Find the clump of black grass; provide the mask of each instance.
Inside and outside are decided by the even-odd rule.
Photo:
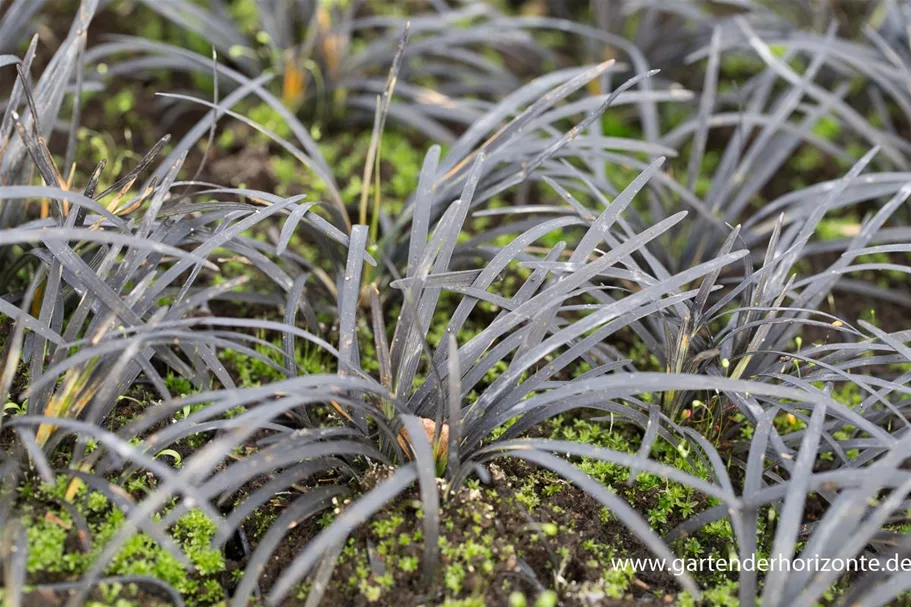
[[[759,511],[773,504],[781,510],[771,552],[790,560],[807,538],[825,554],[854,555],[876,546],[885,524],[903,515],[908,478],[902,468],[903,383],[856,373],[869,364],[909,362],[902,338],[861,322],[860,329],[815,310],[856,257],[880,248],[867,246],[907,195],[909,174],[889,180],[890,188],[858,188],[875,150],[859,161],[844,178],[773,205],[784,211],[769,228],[729,227],[705,211],[705,202],[661,171],[664,159],[628,161],[643,171],[611,199],[610,185],[597,167],[610,152],[591,150],[591,127],[610,104],[634,97],[631,81],[607,97],[575,106],[590,113],[563,135],[550,123],[568,115],[554,104],[611,66],[606,64],[561,74],[563,83],[542,98],[536,81],[493,110],[490,120],[465,134],[444,159],[436,147],[427,154],[418,190],[401,219],[384,227],[373,247],[368,225],[352,227],[346,261],[338,279],[336,346],[326,350],[338,361],[338,374],[296,376],[267,386],[202,392],[152,410],[130,429],[140,434],[177,410],[206,402],[207,406],[149,438],[147,448],[156,452],[191,432],[219,428],[219,438],[188,459],[174,482],[164,483],[130,515],[133,524],[157,510],[184,486],[194,486],[204,500],[227,504],[253,479],[267,480],[233,508],[216,540],[222,542],[276,493],[314,478],[338,480],[301,492],[256,546],[233,598],[237,606],[256,590],[260,573],[290,525],[335,508],[355,490],[350,481],[372,465],[388,466],[388,476],[348,505],[302,549],[267,592],[266,602],[277,603],[315,568],[314,601],[330,576],[337,552],[352,531],[413,484],[419,485],[424,508],[425,570],[429,584],[435,575],[440,500],[495,458],[515,457],[558,473],[594,496],[658,555],[671,558],[667,541],[719,518],[730,520],[741,559],[755,553]],[[654,473],[696,489],[719,502],[662,540],[633,508],[571,464],[574,457],[591,457]],[[620,453],[583,444],[521,438],[550,417],[579,409],[594,410],[644,428],[644,441],[639,454]],[[844,203],[846,199],[889,198],[848,243],[834,268],[797,280],[792,273],[826,211]],[[752,439],[728,460],[741,471],[734,475],[710,440],[684,421],[696,398],[752,429]],[[763,578],[762,597],[767,604],[816,600],[834,580],[780,572]],[[567,206],[530,205],[501,209],[477,208],[528,179],[553,187]],[[664,373],[642,372],[610,346],[613,335],[630,328],[668,368]],[[651,461],[647,454],[660,437],[712,471],[708,479]],[[388,286],[401,291],[401,307],[389,334],[379,272],[365,282],[368,247],[394,278]],[[789,351],[789,330],[813,325],[837,329],[846,342]],[[445,290],[458,295],[458,304],[438,343],[430,343],[431,320]],[[473,208],[474,214],[506,215],[506,222],[461,244],[457,238]],[[460,344],[458,336],[481,301],[501,310],[478,334]],[[826,383],[851,382],[867,395],[864,406],[851,408],[834,399]],[[684,210],[665,214],[661,204],[634,206],[641,193],[661,199],[662,188],[696,211],[694,220]],[[511,266],[527,270],[511,297],[491,291],[495,279]],[[805,502],[812,492],[832,503],[816,527],[803,526]],[[552,232],[578,227],[579,238],[535,252],[534,244]],[[670,264],[669,242],[693,242],[693,230],[700,234],[702,247]],[[364,326],[372,332],[378,376],[365,371]],[[741,573],[741,601],[753,602],[759,590],[754,573]],[[831,529],[854,524],[859,535],[849,546],[831,541]],[[796,432],[780,432],[774,419],[787,413],[806,425]],[[757,269],[743,243],[769,238]],[[589,363],[590,371],[569,380],[560,371],[579,359]],[[851,595],[883,596],[883,587],[869,582]],[[573,187],[603,205],[596,212],[568,190]],[[237,461],[228,458],[235,448],[252,443],[255,451]],[[815,473],[820,452],[833,452],[836,462]],[[490,385],[480,381],[499,362],[507,367]],[[893,489],[889,500],[871,506],[870,493]],[[511,243],[495,249],[484,243],[508,234]],[[102,557],[110,557],[129,532],[129,525]],[[290,300],[285,321],[293,322],[299,302]],[[310,414],[327,404],[334,413],[328,418]],[[694,580],[680,576],[686,590],[699,594]],[[888,580],[889,591],[901,592],[898,577]],[[169,511],[169,521],[196,502]],[[784,351],[797,363],[781,364]],[[908,245],[882,245],[899,252]],[[869,352],[884,352],[871,363]]]
[[[390,117],[438,140],[451,141],[455,124],[465,128],[484,113],[484,100],[497,99],[518,88],[522,81],[521,71],[530,71],[540,62],[554,62],[553,53],[536,43],[528,33],[511,25],[510,19],[486,3],[474,3],[454,9],[441,2],[426,12],[406,19],[396,15],[402,8],[389,3],[390,14],[371,14],[362,3],[286,2],[256,2],[255,25],[235,19],[216,8],[182,0],[152,1],[143,4],[178,26],[204,39],[232,67],[219,68],[227,89],[244,88],[246,83],[268,74],[281,79],[278,105],[260,89],[248,88],[235,102],[252,93],[281,113],[308,112],[308,123],[324,125],[341,115],[347,128],[358,118],[369,119],[375,109],[377,96],[382,93],[389,64],[395,55],[400,32],[410,23],[414,38],[407,57],[397,100],[388,110]],[[107,79],[163,68],[209,75],[207,60],[187,50],[164,42],[137,37],[124,38],[94,47],[88,54],[90,63],[104,61]],[[123,52],[139,55],[123,60]]]
[[[164,137],[133,168],[106,187],[105,160],[96,165],[83,186],[73,182],[77,165],[84,170],[74,138],[79,122],[86,31],[96,11],[96,2],[83,1],[69,33],[33,88],[29,73],[36,54],[37,38],[33,38],[23,58],[1,56],[4,67],[19,72],[5,105],[0,150],[0,253],[4,260],[0,313],[11,323],[0,353],[0,391],[6,404],[0,428],[5,438],[2,455],[3,545],[6,600],[21,595],[25,586],[25,551],[16,552],[26,537],[13,508],[20,483],[35,472],[42,482],[52,483],[60,473],[69,478],[65,498],[73,500],[82,486],[101,492],[129,513],[137,506],[114,482],[111,471],[131,467],[151,472],[161,483],[174,478],[174,469],[156,458],[158,452],[129,444],[135,434],[111,431],[105,420],[127,404],[132,389],[142,385],[164,402],[172,399],[166,376],[184,377],[197,391],[217,385],[231,390],[235,383],[216,353],[228,348],[284,370],[256,347],[259,341],[249,330],[287,329],[281,322],[215,316],[208,307],[216,302],[276,305],[307,276],[310,263],[293,255],[278,255],[251,233],[276,217],[288,217],[301,235],[312,231],[316,240],[324,237],[325,252],[344,258],[349,237],[310,212],[315,203],[301,204],[301,197],[286,199],[262,192],[208,186],[191,188],[176,180],[187,154],[179,152],[158,166],[159,173],[147,177],[169,140]],[[62,167],[46,144],[66,95],[75,99]],[[137,526],[188,563],[162,524],[147,516]],[[218,281],[220,256],[250,268],[247,277]],[[332,349],[327,342],[301,329],[288,329],[299,338]],[[192,488],[186,488],[209,517],[219,513]],[[113,459],[97,465],[101,456]],[[79,529],[91,541],[88,528]],[[317,284],[310,292],[319,298]]]
[[[753,114],[766,101],[761,92],[780,79],[814,106],[825,106],[825,117],[840,124],[840,142],[851,141],[863,147],[882,146],[879,163],[900,170],[908,170],[907,156],[911,150],[903,134],[911,123],[911,93],[906,85],[910,59],[908,29],[911,13],[905,5],[887,0],[863,3],[761,2],[741,0],[666,2],[643,2],[639,0],[605,3],[592,0],[590,10],[596,26],[616,35],[633,30],[632,38],[649,64],[692,86],[693,77],[702,71],[694,68],[707,60],[708,70],[739,74],[738,87],[719,95],[740,110],[714,118],[731,126],[755,121]]]

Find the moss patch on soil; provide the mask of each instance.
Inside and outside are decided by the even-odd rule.
[[[100,492],[80,489],[72,503],[64,502],[67,478],[61,475],[53,485],[26,483],[20,487],[17,507],[20,522],[26,530],[28,546],[27,584],[61,584],[78,580],[88,571],[109,542],[121,528],[126,518],[125,512]],[[211,540],[217,528],[215,523],[199,510],[191,510],[176,521],[169,531],[172,538],[190,561],[190,568],[185,568],[176,557],[145,533],[134,533],[104,569],[104,576],[150,576],[172,585],[184,598],[188,605],[213,605],[224,599],[225,556],[223,552],[210,546]],[[138,597],[155,597],[154,587],[139,588],[137,584],[101,584],[93,594],[93,601],[124,607]],[[32,593],[29,604],[62,604],[67,599],[67,592],[48,593]],[[126,485],[127,490],[141,491],[140,483]],[[169,604],[165,597],[160,597],[161,604]]]

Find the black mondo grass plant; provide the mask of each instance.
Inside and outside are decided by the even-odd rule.
[[[328,201],[211,184],[183,168],[190,149],[230,118],[253,126],[322,180],[334,177],[298,118],[283,110],[301,149],[230,108],[249,91],[282,108],[252,64],[240,72],[192,58],[193,64],[234,79],[239,88],[213,100],[181,93],[167,97],[210,112],[174,144],[164,139],[122,176],[108,177],[103,160],[77,185],[78,148],[70,136],[57,157],[52,136],[67,97],[78,99],[85,65],[95,60],[85,34],[99,7],[85,0],[68,35],[34,84],[30,80],[37,40],[21,56],[0,56],[4,71],[17,73],[3,118],[0,252],[6,262],[0,311],[7,319],[0,380],[4,397],[0,554],[5,600],[18,605],[44,590],[71,606],[95,600],[114,584],[141,584],[177,605],[191,598],[160,575],[128,573],[114,565],[137,536],[147,537],[180,566],[201,570],[179,530],[195,512],[218,524],[203,541],[216,555],[242,543],[241,566],[207,603],[316,605],[327,596],[341,557],[358,530],[404,498],[419,502],[421,602],[441,605],[456,593],[442,583],[447,509],[476,480],[495,484],[498,467],[508,460],[546,471],[596,502],[649,553],[672,562],[686,539],[721,521],[731,529],[723,558],[908,558],[910,332],[870,318],[844,317],[835,302],[851,296],[906,308],[910,233],[906,224],[911,173],[902,172],[905,148],[893,134],[841,113],[841,85],[815,80],[830,57],[828,47],[795,47],[796,80],[746,19],[732,21],[768,67],[736,96],[718,90],[724,40],[719,28],[708,44],[701,91],[691,94],[647,69],[624,81],[614,60],[546,73],[477,108],[462,130],[425,153],[417,186],[401,212],[391,213],[370,192],[379,140],[398,94],[408,98],[407,53],[419,31],[431,49],[446,45],[445,19],[421,18],[397,29],[379,87],[362,196],[349,202],[331,187]],[[858,571],[846,587],[840,571],[738,571],[733,603],[881,605],[908,599],[907,571]],[[32,535],[17,510],[27,507],[35,485],[61,486],[51,499],[63,508],[92,559],[75,576],[37,581],[30,566]],[[704,495],[703,507],[661,532],[624,492],[587,472],[594,461],[627,469],[630,484],[645,473]],[[633,451],[550,437],[543,429],[556,418],[574,416],[641,437]],[[845,168],[837,178],[779,193],[790,156],[809,147]],[[202,8],[174,0],[157,5],[169,17],[193,13],[216,49],[235,42]],[[117,527],[95,538],[82,506],[99,493],[121,514]],[[858,155],[815,128],[832,117],[869,147]],[[864,217],[832,238],[819,238],[827,219],[854,209]],[[606,113],[637,120],[642,138],[604,132]],[[531,588],[550,588],[541,571],[518,558],[514,574]],[[700,597],[706,580],[682,570],[680,602]],[[290,532],[303,526],[311,534],[273,571]],[[239,382],[237,360],[262,370],[263,381]],[[564,582],[554,583],[566,604],[588,604]],[[666,129],[663,107],[692,109]],[[680,456],[675,465],[654,456],[662,442]],[[69,134],[82,118],[78,101],[70,104]],[[243,277],[224,277],[229,263],[248,269]],[[367,545],[374,577],[383,555]],[[265,521],[253,543],[246,536],[253,520]],[[270,40],[285,40],[275,18],[271,26]]]
[[[494,104],[513,92],[530,77],[579,64],[575,57],[566,58],[559,47],[567,40],[584,50],[586,63],[615,59],[628,69],[606,73],[589,84],[590,89],[606,93],[618,74],[633,75],[650,70],[649,62],[636,45],[622,36],[568,19],[562,14],[511,14],[503,3],[482,1],[416,0],[389,3],[358,0],[242,0],[229,5],[218,0],[209,6],[189,0],[151,0],[142,4],[169,21],[194,40],[192,45],[153,40],[143,35],[117,36],[87,50],[86,61],[92,80],[102,83],[125,77],[159,78],[162,72],[216,80],[228,94],[226,107],[239,106],[251,95],[275,112],[312,156],[320,133],[336,123],[369,125],[386,87],[389,65],[397,53],[402,30],[410,29],[411,40],[403,56],[396,97],[384,112],[392,121],[438,143],[450,144],[465,130],[482,121]],[[656,101],[647,99],[635,105],[649,140],[657,137]],[[209,53],[197,51],[200,46],[211,49],[226,63],[212,67]],[[180,104],[169,108],[172,121],[188,108]],[[541,37],[557,38],[553,44],[543,43]],[[651,91],[651,83],[643,82],[642,91]],[[303,115],[307,128],[297,121]]]
[[[548,52],[491,5],[477,2],[453,9],[444,2],[406,2],[374,12],[364,2],[270,1],[242,2],[230,8],[219,2],[206,6],[187,0],[154,0],[143,4],[214,50],[229,64],[218,69],[229,92],[268,73],[276,77],[277,85],[267,89],[282,101],[280,108],[256,91],[252,91],[281,114],[306,114],[309,135],[341,115],[346,124],[371,117],[384,88],[389,65],[396,53],[401,33],[407,24],[413,34],[396,100],[387,111],[393,119],[418,130],[438,141],[451,142],[454,124],[463,129],[483,115],[486,103],[514,91],[522,82],[522,72],[531,72],[539,63],[553,60]],[[86,58],[101,79],[157,73],[162,69],[211,77],[209,59],[181,46],[148,39],[142,36],[123,36],[92,48]],[[235,98],[236,103],[252,92],[248,89]],[[407,19],[400,11],[409,10]]]

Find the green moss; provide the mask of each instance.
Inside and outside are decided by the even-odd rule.
[[[229,13],[239,29],[248,33],[252,34],[259,30],[260,22],[259,12],[256,0],[233,0],[228,6]]]
[[[187,571],[174,556],[142,531],[132,534],[104,569],[105,575],[149,575],[170,584],[185,597],[189,605],[210,605],[224,599],[220,578],[226,568],[223,552],[211,548],[210,543],[216,531],[216,524],[198,510],[192,510],[177,520],[169,533],[190,561],[191,567]],[[76,506],[86,519],[92,542],[91,551],[73,550],[72,544],[77,529],[67,511],[54,503],[29,500],[23,507],[20,519],[26,529],[28,547],[27,570],[30,578],[45,579],[49,576],[61,576],[65,579],[76,579],[90,568],[107,544],[120,531],[126,516],[102,494],[81,489],[77,497]],[[55,496],[65,491],[66,479],[61,476],[56,485],[39,489],[34,497]],[[112,596],[107,604],[118,604]]]
[[[104,105],[104,113],[108,119],[115,119],[122,120],[122,117],[129,112],[135,107],[136,101],[135,96],[131,89],[124,89],[106,98]]]
[[[393,515],[375,520],[372,524],[373,531],[381,538],[391,537],[404,522],[404,518],[398,514],[393,514]]]
[[[582,457],[578,463],[579,468],[610,489],[624,496],[635,508],[645,508],[648,521],[659,531],[668,531],[673,524],[694,515],[704,502],[698,493],[686,486],[671,482],[649,473],[639,473],[631,487],[625,486],[629,479],[629,469],[624,466]],[[639,435],[624,429],[611,429],[610,426],[582,419],[565,422],[560,416],[551,420],[551,438],[583,443],[623,452],[634,453],[638,451]],[[659,440],[653,446],[652,457],[661,462],[704,478],[708,478],[708,471],[700,466],[694,469],[692,463],[672,445]],[[610,518],[605,511],[605,521]]]
[[[732,581],[707,589],[703,593],[703,599],[701,603],[695,601],[695,599],[686,593],[679,594],[677,598],[679,607],[696,607],[698,604],[706,607],[738,607],[740,604],[738,597],[738,584]]]
[[[252,348],[260,357],[232,350],[224,350],[219,353],[219,359],[226,364],[238,384],[245,387],[259,386],[268,383],[285,379],[286,375],[284,371],[285,360],[281,340],[265,341],[265,334],[260,333],[257,338],[267,343],[254,343]],[[295,359],[300,374],[312,374],[333,373],[335,369],[332,358],[318,347],[302,340],[296,340]]]
[[[850,214],[847,214],[842,216],[825,218],[818,225],[816,229],[816,234],[823,240],[837,240],[854,234],[854,230],[860,225],[858,219]]]
[[[508,600],[509,607],[527,607],[527,597],[522,593],[517,591],[510,594]]]
[[[383,134],[379,151],[381,163],[379,178],[374,174],[370,194],[372,199],[378,182],[381,196],[381,206],[384,212],[394,214],[400,211],[405,200],[415,190],[426,150],[417,146],[402,132],[387,131]],[[346,204],[353,206],[359,203],[363,186],[362,177],[370,141],[370,133],[358,134],[343,133],[319,143],[319,148],[339,186],[342,199]],[[327,184],[301,165],[300,161],[287,154],[279,154],[270,158],[270,167],[277,180],[276,194],[284,195],[304,191],[316,195],[327,195],[328,189]],[[259,106],[251,116],[273,131],[279,128],[280,119],[271,108]]]
[[[541,503],[536,490],[537,480],[533,477],[528,477],[518,490],[516,493],[516,500],[530,510],[536,509]]]
[[[472,598],[460,599],[447,599],[439,605],[442,607],[485,607],[485,601],[479,597],[470,597]]]
[[[190,380],[184,377],[169,372],[165,377],[165,384],[169,391],[174,396],[182,397],[194,393],[195,390]]]
[[[812,128],[812,132],[816,135],[830,141],[834,141],[841,131],[841,126],[837,119],[829,116],[825,116],[818,121]]]
[[[553,590],[545,590],[544,592],[540,593],[534,604],[535,607],[556,607],[558,604],[558,596]]]
[[[275,109],[264,102],[248,109],[246,115],[250,120],[260,125],[272,133],[283,139],[288,139],[292,134],[291,130],[287,123]],[[265,142],[271,141],[267,135],[257,132],[255,138],[260,141]]]

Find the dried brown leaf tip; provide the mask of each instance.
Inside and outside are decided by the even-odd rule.
[[[449,425],[443,422],[439,434],[439,440],[434,453],[435,458],[439,461],[445,460],[448,452],[449,434]],[[428,441],[433,443],[436,427],[435,421],[427,418],[420,418],[423,427]],[[398,437],[398,441],[400,445],[410,459],[412,458],[410,447],[411,440],[406,429],[403,428],[400,432]]]

